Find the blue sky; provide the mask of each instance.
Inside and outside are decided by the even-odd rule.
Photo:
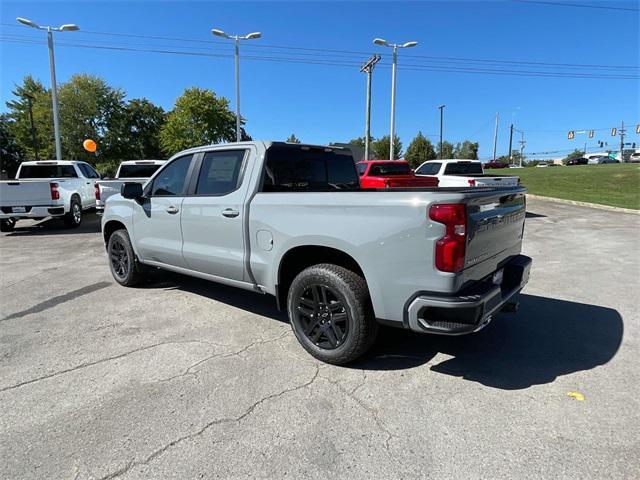
[[[233,59],[226,56],[183,55],[63,46],[67,43],[131,49],[160,50],[231,55],[233,47],[208,33],[213,26],[231,33],[263,32],[263,38],[244,43],[241,50],[242,114],[247,120],[247,130],[254,138],[283,139],[293,132],[305,143],[329,143],[364,135],[365,76],[357,66],[370,53],[381,53],[384,63],[390,62],[390,50],[372,45],[373,37],[382,37],[392,42],[419,41],[419,46],[400,52],[399,62],[396,124],[405,148],[419,129],[436,140],[439,129],[438,105],[445,104],[445,139],[455,142],[465,139],[479,141],[481,157],[491,157],[495,112],[501,113],[497,154],[506,153],[508,146],[508,126],[511,120],[525,133],[526,152],[552,151],[595,146],[595,139],[617,143],[608,130],[623,120],[631,124],[628,141],[640,142],[634,126],[640,122],[640,80],[462,73],[460,68],[535,72],[639,76],[640,69],[610,69],[602,66],[639,66],[639,20],[638,1],[573,0],[569,3],[608,8],[577,8],[544,3],[508,1],[436,2],[190,2],[186,1],[108,2],[15,2],[2,0],[0,17],[2,33],[0,51],[2,110],[15,84],[29,73],[50,85],[46,43],[15,43],[44,41],[44,33],[17,25],[16,15],[44,24],[78,23],[82,31],[57,34],[56,62],[59,83],[75,73],[92,73],[125,90],[129,97],[146,97],[168,110],[186,86],[206,87],[234,101]],[[373,76],[372,135],[388,134],[390,105],[390,67],[380,64]],[[569,130],[600,129],[593,140],[579,134],[573,142],[566,139]],[[507,63],[503,62],[532,62],[566,64],[570,66]],[[141,36],[102,35],[99,31]],[[419,65],[440,70],[414,69],[408,65]],[[289,59],[317,62],[322,64],[295,63]],[[600,67],[575,67],[576,63]],[[169,37],[165,39],[151,39],[146,36]],[[290,47],[306,48],[319,50],[295,50]]]

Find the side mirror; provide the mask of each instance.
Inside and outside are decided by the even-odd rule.
[[[121,187],[121,194],[123,198],[136,200],[143,198],[143,188],[141,184],[137,183],[124,183]]]

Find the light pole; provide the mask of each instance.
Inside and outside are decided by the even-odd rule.
[[[443,113],[445,106],[446,105],[441,105],[438,107],[440,111],[440,136],[439,143],[440,159],[443,159]]]
[[[361,67],[360,71],[367,73],[366,105],[365,120],[365,148],[364,159],[369,161],[370,141],[370,128],[371,106],[371,94],[372,76],[373,70],[376,64],[381,58],[381,56],[376,54],[369,58],[369,60]]]
[[[80,28],[74,24],[64,24],[59,27],[41,26],[30,20],[19,17],[15,18],[18,22],[30,27],[47,31],[50,65],[52,98],[53,110],[54,130],[56,157],[58,161],[62,160],[61,144],[59,126],[59,118],[57,96],[57,88],[55,72],[54,50],[53,41],[53,32],[76,31]]]
[[[389,47],[393,49],[392,73],[391,96],[391,109],[390,132],[390,160],[394,160],[394,148],[395,126],[395,103],[396,85],[397,63],[397,52],[398,48],[407,48],[414,47],[419,43],[415,41],[410,41],[403,44],[389,44],[386,40],[379,38],[374,38],[373,43],[377,45]]]
[[[261,37],[261,32],[255,32],[244,35],[230,35],[219,29],[212,29],[211,31],[213,35],[228,39],[234,40],[235,52],[235,72],[236,94],[236,141],[241,142],[241,128],[240,105],[240,94],[239,71],[239,44],[240,40],[246,40],[257,39]]]

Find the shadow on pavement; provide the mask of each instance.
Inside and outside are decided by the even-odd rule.
[[[502,314],[479,333],[456,337],[421,334],[388,327],[382,328],[373,350],[361,360],[347,367],[369,370],[402,370],[424,365],[440,353],[453,357],[431,367],[433,372],[460,377],[499,389],[514,390],[552,382],[559,376],[590,369],[608,363],[615,355],[623,338],[623,319],[615,309],[531,295],[520,294],[520,308],[517,314]],[[286,312],[277,311],[273,297],[165,271],[152,274],[150,282],[141,288],[174,288],[204,296],[222,303],[282,322],[288,322]]]
[[[259,315],[283,322],[288,323],[287,312],[277,310],[274,296],[253,292],[176,273],[167,271],[157,271],[152,274],[149,282],[140,288],[151,288],[176,289],[193,293]]]
[[[539,214],[527,211],[525,214],[525,218],[546,218],[547,216],[548,215]]]
[[[34,223],[23,220],[17,223],[14,231],[4,234],[7,236],[26,236],[49,235],[60,235],[84,233],[99,233],[101,230],[101,218],[92,211],[84,212],[81,225],[76,228],[67,228],[64,224],[62,218],[48,218]]]
[[[373,370],[390,370],[411,368],[425,363],[433,359],[438,352],[454,357],[431,367],[431,371],[463,378],[496,388],[508,390],[522,389],[534,385],[552,382],[559,376],[590,369],[608,363],[615,355],[623,338],[623,319],[617,311],[609,308],[536,296],[520,294],[520,308],[517,314],[502,314],[481,332],[459,337],[414,334],[403,330],[387,328],[383,330],[371,355],[354,367]]]

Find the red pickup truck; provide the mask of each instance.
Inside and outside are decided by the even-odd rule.
[[[360,184],[361,188],[382,188],[415,187],[438,187],[438,179],[435,177],[417,177],[414,173],[407,161],[371,160],[358,162],[356,165],[360,179]]]

